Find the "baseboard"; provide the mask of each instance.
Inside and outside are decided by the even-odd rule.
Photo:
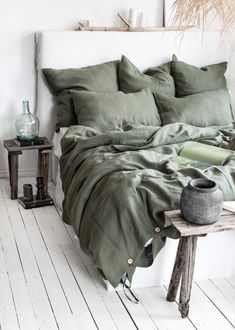
[[[29,168],[27,169],[19,169],[18,172],[18,176],[21,177],[36,177],[37,173],[37,169],[35,168]],[[0,177],[1,179],[5,178],[9,178],[9,174],[8,170],[0,170]]]

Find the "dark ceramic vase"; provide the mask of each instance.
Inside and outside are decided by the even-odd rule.
[[[183,218],[188,221],[200,225],[206,225],[211,224],[217,221],[221,214],[223,207],[223,195],[222,191],[218,187],[217,183],[211,180],[201,178],[191,180],[188,184],[183,190],[181,196],[180,203],[181,213]]]

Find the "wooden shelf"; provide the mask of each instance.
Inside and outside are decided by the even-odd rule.
[[[143,27],[145,28],[139,27],[105,27],[87,26],[78,26],[80,27],[74,31],[89,31],[93,32],[98,31],[115,32],[113,31],[122,32],[156,32],[175,31],[180,31],[191,30],[195,28],[197,26],[190,26],[170,27]]]

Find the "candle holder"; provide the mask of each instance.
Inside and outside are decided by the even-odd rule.
[[[36,177],[36,181],[37,181],[36,185],[37,189],[36,200],[45,200],[46,198],[46,196],[44,190],[44,186],[45,186],[44,182],[44,178],[42,177]]]
[[[23,187],[23,196],[24,202],[29,202],[33,201],[33,192],[32,185],[30,184],[24,184]]]
[[[50,196],[49,194],[45,194],[44,189],[45,184],[44,183],[44,177],[36,177],[36,184],[37,190],[36,195],[33,195],[33,191],[32,186],[31,184],[24,184],[23,187],[23,197],[18,197],[18,202],[26,209],[35,208],[52,205],[54,204],[53,200]]]

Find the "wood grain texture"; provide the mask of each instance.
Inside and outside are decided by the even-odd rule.
[[[18,199],[18,156],[22,154],[22,151],[35,149],[38,150],[38,176],[43,176],[44,178],[45,187],[44,190],[47,195],[48,191],[48,181],[49,159],[49,153],[52,153],[53,144],[50,143],[47,138],[44,137],[44,144],[40,145],[29,146],[25,147],[19,146],[14,143],[14,139],[8,140],[4,140],[4,146],[8,152],[8,159],[9,173],[11,192],[11,199]]]
[[[172,211],[169,211],[164,213],[165,215],[165,219],[171,223],[175,226],[182,236],[201,235],[218,232],[230,230],[235,230],[235,214],[231,212],[227,211],[223,211],[221,216],[219,220],[213,224],[201,226],[199,225],[192,224],[182,219],[180,210],[176,210]]]
[[[19,146],[14,143],[14,139],[4,140],[4,146],[8,151],[9,152],[15,152],[24,150],[39,149],[51,149],[53,148],[53,144],[45,137],[43,137],[44,141],[44,144],[40,145],[26,146]]]
[[[167,296],[167,300],[171,302],[175,300],[181,277],[181,284],[179,304],[179,308],[182,318],[186,318],[189,313],[189,304],[193,280],[194,268],[196,252],[197,238],[201,236],[205,236],[210,233],[212,233],[235,229],[235,215],[233,212],[223,211],[219,220],[213,224],[203,226],[192,224],[184,220],[181,216],[181,210],[175,210],[164,213],[166,222],[174,225],[179,232],[181,236],[170,282]]]
[[[185,258],[182,271],[182,277],[180,295],[179,306],[179,310],[181,314],[182,318],[186,318],[188,316],[189,312],[189,303],[191,295],[191,293],[193,278],[195,259],[196,251],[197,237],[189,236],[190,237],[185,237],[181,239],[186,241],[185,242],[185,249],[184,258]]]
[[[156,32],[177,31],[181,31],[193,29],[195,28],[195,26],[191,26],[167,27],[107,27],[103,26],[99,27],[95,26],[87,26],[80,24],[79,25],[78,29],[75,29],[75,31],[92,31],[90,32],[98,31],[102,31],[111,32],[115,31],[120,32]]]
[[[140,304],[134,304],[128,301],[122,292],[107,292],[102,286],[99,276],[94,267],[88,266],[88,261],[80,257],[81,253],[78,239],[74,240],[74,232],[68,228],[62,221],[54,206],[38,209],[34,211],[23,209],[16,200],[10,201],[9,182],[5,179],[0,181],[0,316],[0,325],[1,330],[38,329],[98,329],[163,329],[181,330],[198,329],[235,329],[235,278],[201,281],[193,286],[190,302],[190,312],[189,317],[182,319],[177,309],[178,296],[171,305],[165,298],[167,291],[163,286],[138,289],[134,291],[140,300]],[[27,178],[27,182],[34,183],[35,178]],[[50,184],[50,193],[53,197],[52,183]],[[19,184],[19,194],[23,193]]]
[[[18,151],[19,152],[9,152],[8,156],[9,172],[10,181],[11,191],[11,198],[12,200],[17,198],[18,196],[18,155],[22,153]]]
[[[38,152],[38,176],[42,176],[44,179],[44,192],[47,196],[48,190],[48,179],[49,161],[49,155],[48,150],[39,149]],[[49,151],[50,153],[50,150]]]
[[[175,301],[181,277],[183,265],[184,265],[185,249],[187,241],[184,239],[180,239],[178,247],[174,265],[172,273],[168,290],[167,299],[167,301],[171,302]]]

